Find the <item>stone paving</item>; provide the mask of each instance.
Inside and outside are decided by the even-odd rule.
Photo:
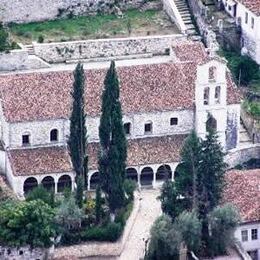
[[[160,201],[156,199],[159,195],[159,190],[153,190],[142,190],[140,194],[140,198],[141,202],[140,209],[132,229],[128,239],[128,242],[126,243],[122,253],[118,260],[137,260],[143,258],[145,250],[145,245],[149,238],[150,229],[152,225],[155,220],[161,213]]]

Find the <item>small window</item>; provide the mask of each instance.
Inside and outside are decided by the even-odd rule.
[[[173,125],[178,125],[178,118],[175,117],[170,119],[170,123],[171,127]]]
[[[22,136],[22,145],[29,145],[30,143],[30,135],[29,134],[25,134],[23,135]]]
[[[204,105],[208,105],[209,103],[209,87],[206,87],[204,90]]]
[[[220,104],[220,100],[221,88],[222,87],[218,86],[215,88],[215,102],[216,104]]]
[[[211,81],[215,82],[216,80],[217,68],[214,66],[213,66],[209,68],[209,73],[208,78],[209,76],[209,81]]]
[[[144,127],[144,131],[147,135],[147,133],[151,133],[152,131],[152,123],[150,122],[148,123],[146,123]]]
[[[125,133],[126,135],[130,135],[131,129],[131,123],[125,123],[124,126]]]
[[[58,130],[57,129],[53,129],[52,131],[51,129],[50,136],[50,141],[53,142],[58,141]]]
[[[251,229],[251,239],[253,240],[257,240],[258,238],[258,230],[256,229]]]
[[[248,21],[248,13],[246,11],[245,16],[245,22],[247,25]]]
[[[242,230],[241,233],[241,238],[242,242],[244,242],[248,241],[248,230]]]
[[[252,16],[251,21],[251,28],[254,29],[254,18]]]

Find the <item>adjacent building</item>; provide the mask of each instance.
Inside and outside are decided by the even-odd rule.
[[[227,69],[225,61],[217,57],[209,57],[202,43],[186,41],[172,46],[170,58],[134,60],[128,63],[123,61],[116,63],[120,84],[120,97],[122,105],[124,126],[128,141],[127,177],[136,180],[139,186],[150,185],[156,186],[159,182],[166,178],[173,179],[175,170],[180,160],[180,150],[187,135],[195,128],[199,136],[204,138],[209,127],[215,128],[218,133],[220,142],[226,150],[236,148],[239,142],[240,102],[240,97]],[[74,188],[74,173],[67,148],[72,100],[71,95],[73,80],[72,67],[64,65],[64,70],[55,70],[55,66],[50,69],[28,72],[9,73],[0,75],[0,130],[2,147],[0,153],[0,164],[14,191],[21,196],[26,192],[41,183],[47,188],[52,188],[57,192],[61,192],[66,186]],[[88,136],[89,169],[88,182],[88,189],[94,188],[99,178],[97,160],[99,145],[98,131],[101,108],[101,97],[104,79],[109,63],[103,68],[85,65],[86,81],[86,90],[85,94]]]
[[[242,53],[247,54],[253,58],[260,65],[260,0],[222,0],[226,10],[231,16],[235,18],[238,26],[241,26],[242,33],[241,42]]]
[[[235,205],[238,209],[241,215],[241,222],[238,228],[236,229],[235,234],[236,239],[241,243],[242,247],[246,250],[253,260],[260,260],[260,169],[256,169],[254,170],[243,170],[245,171],[234,170],[227,172],[226,177],[227,183],[225,193],[225,202],[229,202]]]

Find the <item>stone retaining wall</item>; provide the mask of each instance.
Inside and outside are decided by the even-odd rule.
[[[260,158],[260,145],[258,144],[259,145],[255,144],[257,145],[252,145],[244,148],[236,149],[229,151],[230,152],[226,155],[225,160],[229,167],[227,168],[232,168],[236,166],[237,165],[242,164],[250,160],[251,159],[255,159]]]
[[[254,143],[260,143],[260,119],[256,119],[254,118],[243,109],[241,109],[241,117],[244,124],[249,134],[251,139],[252,139]]]
[[[173,42],[181,39],[179,38],[184,38],[183,35],[175,35],[157,36],[135,37],[126,38],[104,39],[93,40],[77,41],[66,42],[56,43],[33,43],[34,51],[37,56],[50,63],[58,63],[71,61],[86,60],[94,60],[100,58],[115,58],[119,56],[125,56],[125,58],[129,57],[129,59],[131,55],[138,55],[140,56],[148,53],[152,54],[157,55],[165,54],[170,48]]]
[[[77,245],[64,247],[56,248],[54,252],[54,259],[63,259],[66,255],[66,257],[71,256],[79,258],[96,257],[115,257],[120,256],[129,237],[130,233],[132,229],[138,213],[140,209],[140,199],[139,194],[135,193],[135,200],[133,210],[126,224],[122,237],[116,242],[89,242]]]
[[[138,8],[144,4],[145,0],[32,0],[0,0],[0,21],[9,22],[22,23],[26,23],[36,21],[51,20],[60,17],[64,17],[70,15],[74,15],[95,14],[100,12],[109,13],[113,11],[116,3],[123,10],[134,8]]]

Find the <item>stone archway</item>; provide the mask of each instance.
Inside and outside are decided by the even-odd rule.
[[[152,186],[153,184],[153,175],[154,177],[153,169],[150,167],[145,167],[141,172],[140,178],[140,182],[141,186]]]
[[[136,169],[134,168],[129,168],[127,169],[126,170],[126,178],[134,181],[137,183],[138,181],[138,174]]]
[[[169,179],[169,181],[172,177],[172,173],[171,168],[169,165],[165,164],[163,165],[161,165],[158,169],[156,173],[156,181],[165,181]]]
[[[60,192],[62,192],[66,189],[68,189],[72,190],[72,181],[70,176],[68,175],[65,175],[61,176],[58,180],[58,187],[57,191]]]
[[[38,186],[38,182],[36,178],[32,177],[27,178],[24,182],[23,189],[23,190],[25,194],[26,194],[31,191]]]
[[[90,190],[95,190],[98,185],[100,181],[100,179],[99,172],[94,172],[90,177]]]
[[[45,176],[47,177],[44,177],[42,181],[41,180],[42,185],[46,190],[53,191],[55,190],[55,183],[54,178],[50,176]]]

